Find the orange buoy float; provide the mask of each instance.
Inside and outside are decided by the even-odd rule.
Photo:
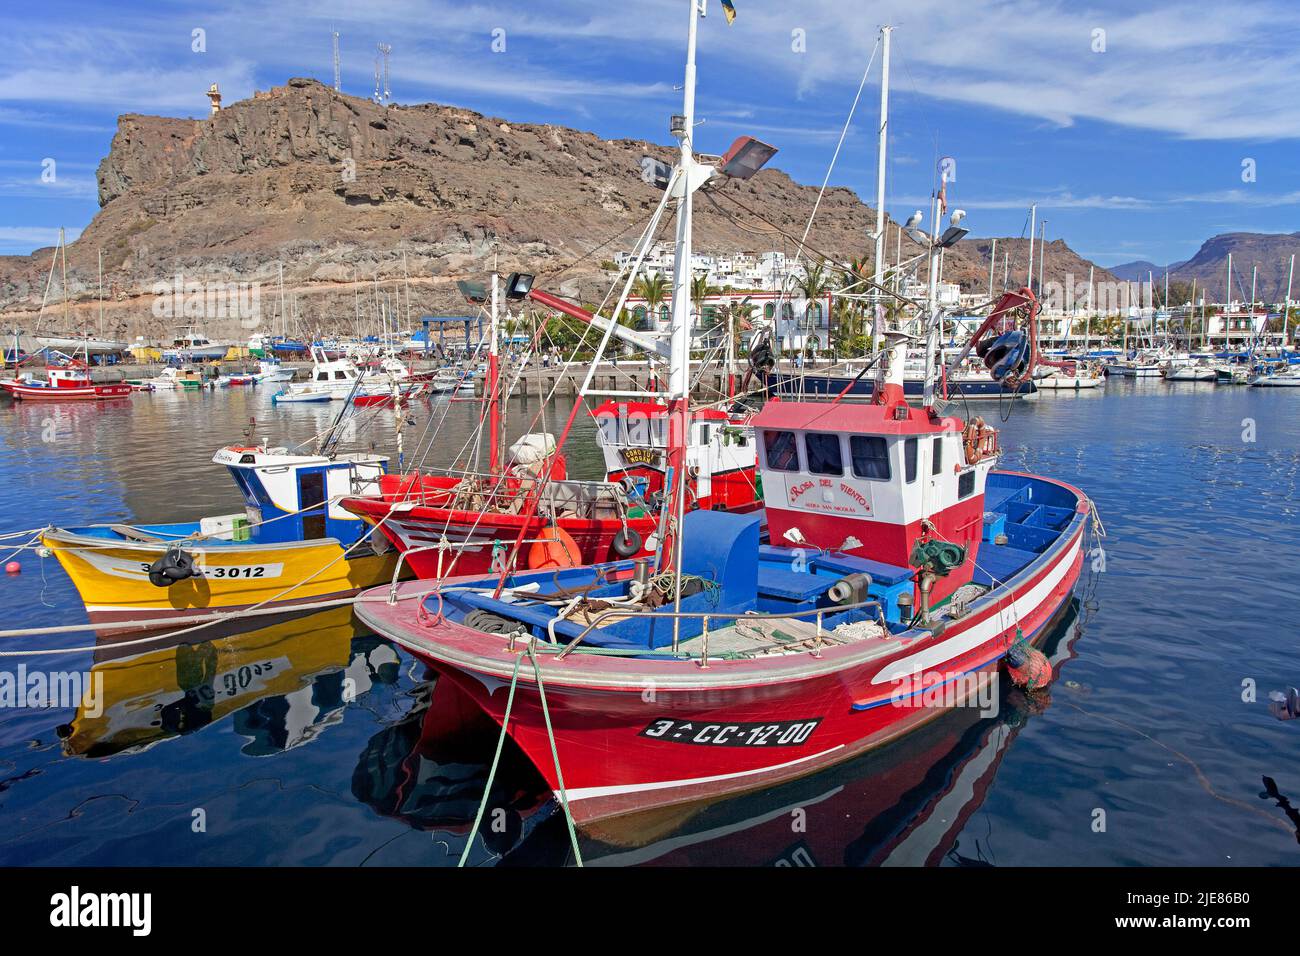
[[[538,533],[537,539],[529,548],[527,559],[529,569],[536,570],[558,569],[577,567],[582,563],[580,551],[572,536],[558,526],[549,526]]]

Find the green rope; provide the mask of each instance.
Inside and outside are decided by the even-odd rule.
[[[501,730],[486,785],[484,795],[479,807],[472,827],[467,836],[463,852],[457,865],[464,868],[472,847],[474,837],[481,823],[491,792],[500,757],[502,752],[508,724],[511,714],[522,656],[518,654],[512,676],[505,713],[501,725]]]
[[[574,823],[569,806],[558,755],[554,734],[549,715],[539,663],[533,649],[534,642],[530,642],[528,652],[533,664],[544,719],[547,731],[557,778],[559,795],[565,816],[569,835],[577,866],[583,867],[583,861],[579,850]]]

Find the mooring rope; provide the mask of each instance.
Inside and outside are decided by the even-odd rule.
[[[471,828],[468,833],[462,854],[457,864],[458,868],[465,866],[472,848],[474,837],[478,831],[489,800],[504,744],[508,725],[512,712],[522,655],[517,654],[509,689],[509,693],[496,748],[485,786],[484,793]]]
[[[556,745],[554,733],[549,714],[539,663],[534,650],[535,641],[530,641],[527,652],[532,661],[544,719],[559,789],[558,793],[565,817],[571,844],[578,867],[584,867],[576,836],[575,826],[569,805]]]

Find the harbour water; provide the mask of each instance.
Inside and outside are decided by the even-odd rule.
[[[580,838],[587,864],[955,865],[1296,864],[1300,852],[1300,721],[1281,722],[1269,713],[1268,692],[1300,684],[1296,567],[1300,551],[1300,405],[1289,391],[1115,380],[1098,392],[1041,396],[1036,402],[971,410],[1002,422],[1003,468],[1031,470],[1074,483],[1092,495],[1108,533],[1089,561],[1077,606],[1049,643],[1060,679],[1036,698],[1003,688],[995,717],[963,709],[872,755],[779,788],[646,819],[616,821]],[[46,649],[40,656],[5,656],[0,671],[103,673],[103,713],[63,707],[0,706],[0,864],[455,865],[483,794],[497,736],[419,662],[353,625],[345,608],[226,635],[199,631],[181,643],[110,644],[86,632],[0,639],[0,652]],[[186,520],[240,510],[235,484],[210,458],[218,446],[242,439],[252,417],[272,445],[301,442],[328,424],[337,406],[271,406],[269,390],[229,389],[215,392],[142,394],[100,407],[0,404],[0,532],[89,522]],[[572,860],[564,822],[540,777],[508,741],[470,864],[557,864]],[[55,561],[24,551],[21,573],[0,578],[5,629],[85,621],[73,587]],[[402,429],[409,464],[431,423],[439,425],[428,463],[443,464],[473,435],[477,406],[443,400],[413,406]],[[589,420],[583,417],[569,442],[570,472],[589,477],[600,469]],[[384,411],[345,448],[394,449],[394,413]],[[507,433],[524,431],[537,408],[512,402]],[[557,431],[568,408],[560,404],[533,428]]]

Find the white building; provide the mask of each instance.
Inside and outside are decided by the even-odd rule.
[[[810,301],[797,294],[792,295],[769,291],[733,291],[727,290],[706,297],[698,310],[692,304],[693,334],[699,347],[706,347],[718,338],[727,308],[738,305],[747,298],[753,307],[752,314],[754,320],[770,323],[782,349],[827,348],[829,344],[830,319],[834,298],[833,292]],[[643,298],[632,296],[628,298],[627,307],[641,330],[667,335],[671,321],[671,306],[669,302],[660,303],[652,315]],[[748,340],[749,333],[741,330],[742,340]]]

